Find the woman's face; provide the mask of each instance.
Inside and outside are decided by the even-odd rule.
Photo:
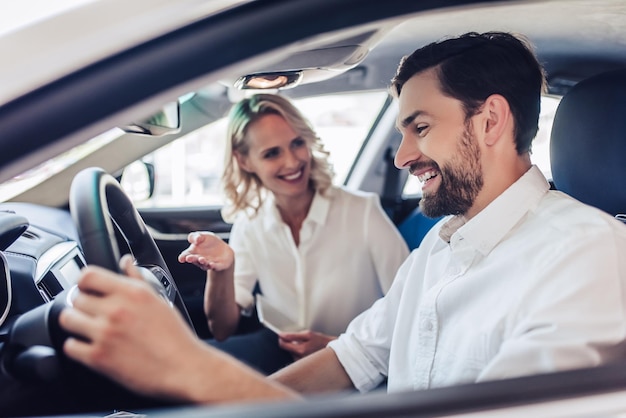
[[[309,183],[311,167],[311,152],[305,140],[299,136],[287,122],[279,115],[271,114],[262,117],[248,126],[246,138],[249,146],[249,152],[247,156],[236,154],[237,160],[241,168],[247,172],[256,174],[266,188],[274,193],[277,199],[290,198],[296,198],[309,193]]]

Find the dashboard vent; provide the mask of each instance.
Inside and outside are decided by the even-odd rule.
[[[45,274],[43,278],[39,281],[37,285],[42,292],[51,300],[59,293],[64,290],[58,281],[53,273],[50,271]]]
[[[22,235],[22,237],[33,240],[35,240],[39,238],[39,236],[31,231],[30,230],[26,230]]]

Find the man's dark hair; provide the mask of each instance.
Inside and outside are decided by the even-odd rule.
[[[462,102],[468,119],[478,112],[486,99],[493,94],[502,95],[508,102],[515,121],[515,133],[516,149],[519,154],[530,150],[530,145],[538,130],[541,94],[545,91],[545,80],[543,68],[537,60],[529,42],[521,37],[502,32],[471,33],[432,43],[415,51],[411,55],[403,57],[393,79],[391,87],[393,93],[399,96],[404,84],[414,75],[431,68],[436,68],[442,93]]]

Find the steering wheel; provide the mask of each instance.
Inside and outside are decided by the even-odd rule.
[[[46,393],[51,389],[59,388],[60,398],[70,402],[68,406],[60,405],[60,411],[67,414],[66,407],[79,408],[77,412],[90,409],[128,408],[170,405],[168,401],[141,397],[103,376],[62,355],[62,345],[68,335],[58,324],[59,313],[72,303],[74,293],[79,289],[74,286],[56,295],[53,301],[39,306],[21,315],[11,326],[8,338],[0,347],[0,377],[23,386],[15,393],[21,393],[34,382],[33,389],[43,388]],[[125,240],[127,245],[144,277],[162,297],[179,310],[193,331],[193,325],[173,278],[159,250],[137,210],[114,178],[99,168],[88,168],[78,173],[72,183],[70,193],[70,208],[76,227],[86,262],[119,272],[120,248],[118,238]],[[14,231],[24,227],[26,221],[19,218]],[[16,400],[22,408],[22,398]],[[23,402],[33,402],[30,398]]]
[[[87,264],[93,264],[120,273],[119,262],[121,257],[118,237],[124,239],[146,281],[151,284],[155,291],[176,307],[193,330],[193,324],[173,278],[155,242],[140,215],[116,179],[100,168],[92,167],[83,170],[76,175],[71,186],[69,200],[71,214],[76,225],[80,242]]]

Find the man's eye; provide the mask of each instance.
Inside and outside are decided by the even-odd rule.
[[[415,131],[419,137],[425,135],[427,130],[429,126],[427,125],[417,125],[415,128]]]

